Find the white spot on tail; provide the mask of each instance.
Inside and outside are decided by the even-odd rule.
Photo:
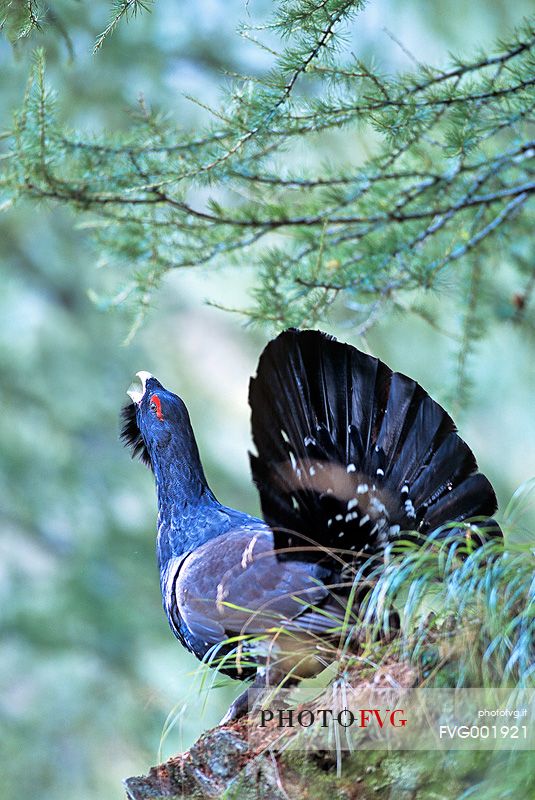
[[[370,503],[379,514],[387,513],[387,510],[384,504],[376,497],[372,497],[370,501]]]
[[[405,510],[406,515],[411,518],[415,518],[416,516],[415,510],[412,501],[409,499],[407,499],[404,504]]]

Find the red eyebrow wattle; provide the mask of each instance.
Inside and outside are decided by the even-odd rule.
[[[163,416],[161,408],[161,402],[159,397],[155,394],[150,399],[150,404],[154,403],[156,407],[156,414],[158,418],[158,419],[163,420]]]

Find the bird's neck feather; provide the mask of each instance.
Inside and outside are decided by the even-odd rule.
[[[158,502],[158,536],[157,547],[159,559],[163,562],[191,549],[202,535],[202,528],[206,528],[211,516],[216,516],[217,510],[221,507],[208,485],[200,459],[197,446],[192,433],[191,440],[172,443],[167,447],[151,453],[152,462],[156,483]]]

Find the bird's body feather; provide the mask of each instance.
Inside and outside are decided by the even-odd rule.
[[[257,374],[251,381],[249,397],[256,454],[251,455],[252,476],[258,488],[264,521],[220,504],[207,485],[187,412],[182,401],[149,375],[139,400],[125,411],[124,439],[154,471],[158,495],[158,554],[164,607],[175,636],[201,659],[232,641],[243,640],[255,666],[268,658],[246,644],[263,636],[274,643],[285,633],[285,641],[328,638],[345,617],[350,586],[344,578],[346,565],[383,552],[402,530],[422,534],[471,517],[489,518],[497,507],[491,483],[479,472],[472,452],[457,433],[451,417],[414,380],[390,370],[383,362],[319,332],[288,330],[269,343],[260,359]],[[242,676],[251,672],[226,662],[223,668]],[[294,669],[294,660],[281,658],[282,672]]]

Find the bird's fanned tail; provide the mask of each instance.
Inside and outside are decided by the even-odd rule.
[[[287,330],[267,345],[260,359],[256,377],[251,380],[249,398],[252,411],[252,433],[258,455],[251,455],[252,475],[259,490],[264,517],[276,532],[277,547],[304,547],[310,539],[325,548],[378,553],[403,530],[410,530],[425,534],[448,523],[474,517],[489,518],[497,508],[496,497],[488,478],[478,472],[474,453],[458,435],[451,417],[416,381],[393,371],[379,360],[317,331]],[[303,557],[318,558],[317,550],[307,549]],[[496,523],[489,521],[492,532],[499,533]]]

